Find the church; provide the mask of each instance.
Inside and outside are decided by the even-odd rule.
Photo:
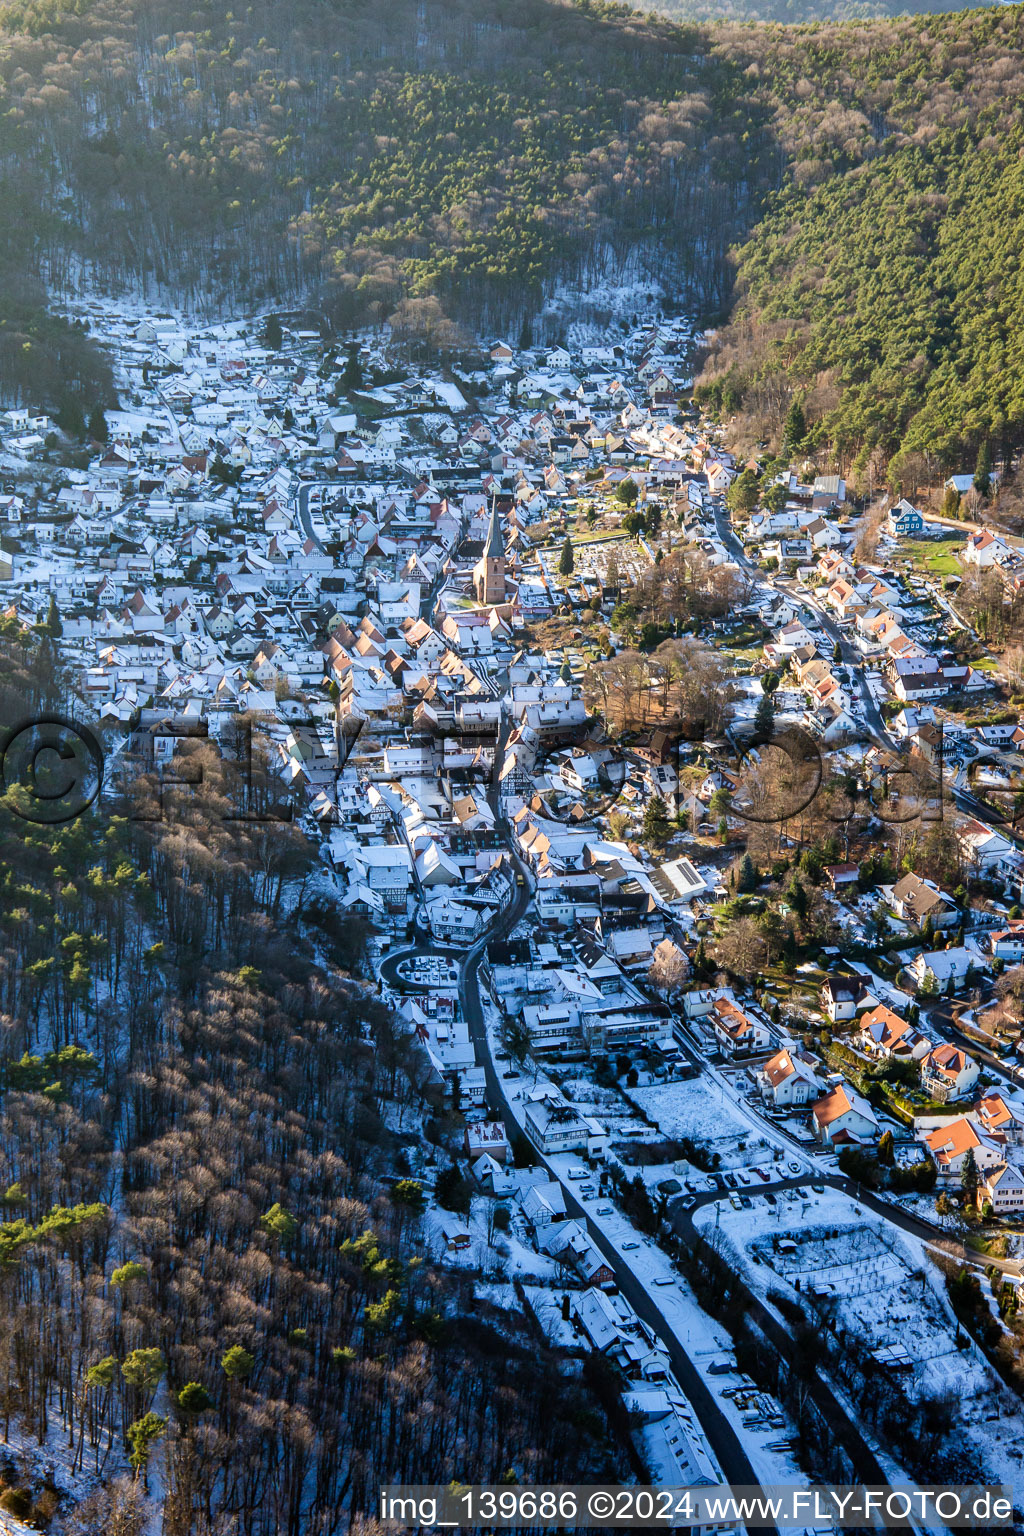
[[[480,604],[490,606],[503,603],[506,599],[505,558],[505,548],[497,510],[496,496],[492,501],[490,520],[482,556],[473,569],[473,585],[477,600]]]

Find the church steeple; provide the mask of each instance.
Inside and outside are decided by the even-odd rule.
[[[488,530],[483,553],[485,558],[504,558],[505,548],[498,517],[496,495],[492,495],[492,504]]]
[[[496,495],[493,495],[489,525],[482,555],[474,568],[473,581],[478,603],[491,605],[503,603],[505,596],[505,546],[498,515]]]

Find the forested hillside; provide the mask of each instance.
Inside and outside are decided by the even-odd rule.
[[[1019,7],[816,27],[678,25],[594,0],[341,0],[196,11],[177,0],[18,0],[0,10],[0,178],[7,214],[0,237],[0,389],[51,401],[70,389],[88,404],[110,392],[109,371],[82,334],[43,314],[42,282],[57,305],[84,282],[165,302],[250,308],[312,298],[338,326],[389,318],[397,332],[443,348],[461,345],[467,327],[519,339],[551,285],[628,271],[660,274],[674,296],[704,318],[730,318],[704,377],[718,405],[747,413],[752,437],[775,434],[794,388],[805,395],[813,445],[870,481],[895,453],[955,463],[990,436],[996,449],[1018,442],[1024,420],[1015,383],[1022,333],[1016,287],[1022,259],[1020,108],[1024,35]]]
[[[839,466],[870,485],[894,458],[893,474],[921,481],[948,467],[971,467],[982,440],[997,453],[1024,442],[1024,395],[1020,383],[1024,333],[1020,275],[1024,258],[1024,185],[1022,123],[1024,76],[1024,13],[1019,6],[938,18],[918,18],[846,28],[734,29],[720,38],[731,59],[743,55],[759,101],[770,106],[789,171],[736,260],[736,301],[729,326],[718,335],[705,375],[706,395],[728,410],[746,412],[752,436],[777,432],[793,393],[805,401],[812,445],[828,448]]]
[[[698,34],[608,7],[557,0],[423,0],[257,3],[238,12],[151,0],[28,0],[2,8],[0,166],[7,203],[26,215],[4,227],[0,272],[13,265],[43,272],[57,300],[87,275],[98,284],[192,303],[260,304],[319,291],[330,317],[342,324],[385,318],[443,344],[458,340],[447,319],[516,333],[557,276],[580,279],[627,261],[671,273],[681,297],[699,306],[721,304],[728,285],[725,251],[749,224],[756,197],[777,174],[762,127],[764,111],[745,101],[739,70],[724,53],[711,60]],[[0,383],[16,383],[31,365],[14,346],[0,347]]]
[[[967,9],[971,0],[641,0],[637,7],[683,23],[721,21],[795,24],[840,22],[926,13],[940,13]],[[991,4],[1000,0],[986,0]]]
[[[469,1480],[586,1481],[623,1474],[596,1398],[581,1379],[565,1379],[516,1315],[490,1308],[425,1257],[418,1183],[400,1178],[430,1121],[440,1168],[448,1135],[419,1042],[349,971],[359,938],[302,904],[311,857],[289,825],[225,821],[234,801],[230,770],[203,744],[203,783],[153,822],[95,812],[54,830],[30,826],[0,798],[0,1510],[85,1536],[138,1536],[146,1522],[170,1536],[306,1536],[351,1530],[352,1515],[372,1514],[380,1482]],[[58,703],[59,675],[49,648],[5,620],[0,638],[0,703],[6,720]],[[106,1479],[74,1515],[45,1472],[58,1455],[87,1479]],[[148,1468],[158,1510],[139,1508]]]

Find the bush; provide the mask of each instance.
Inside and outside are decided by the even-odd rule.
[[[60,1493],[54,1486],[45,1486],[36,1498],[31,1511],[31,1523],[39,1529],[48,1529],[59,1506],[60,1500]]]
[[[23,1521],[27,1520],[32,1513],[33,1503],[31,1496],[27,1491],[21,1488],[14,1487],[6,1490],[0,1495],[0,1508],[17,1519]]]

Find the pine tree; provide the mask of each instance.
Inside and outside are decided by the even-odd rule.
[[[645,809],[642,826],[642,834],[645,842],[651,845],[661,845],[667,841],[670,831],[670,824],[665,803],[661,796],[653,795],[648,802]]]
[[[969,1149],[963,1163],[961,1173],[961,1186],[965,1205],[974,1204],[979,1186],[979,1177],[977,1165],[973,1149]]]
[[[54,596],[50,595],[45,625],[46,634],[55,639],[61,637],[63,633],[63,629],[58,608]]]
[[[802,404],[798,398],[794,397],[789,407],[785,420],[783,440],[784,451],[791,453],[799,451],[807,435],[806,419]]]
[[[737,889],[740,894],[747,894],[756,890],[760,880],[759,872],[753,861],[749,852],[745,852],[741,861],[737,884]]]
[[[941,508],[941,515],[946,518],[955,519],[960,518],[961,502],[960,494],[953,485],[946,487]]]
[[[775,714],[773,694],[765,693],[758,703],[754,719],[754,739],[756,743],[764,743],[770,741],[773,733]]]
[[[573,547],[570,539],[567,535],[562,547],[559,564],[559,573],[563,576],[569,576],[572,572],[574,568],[574,556]]]
[[[991,486],[991,457],[989,445],[986,439],[979,447],[973,483],[976,490],[983,496],[988,496]]]
[[[358,346],[354,344],[348,350],[346,362],[341,377],[341,388],[347,393],[361,388],[363,383],[362,369],[359,360]]]
[[[801,921],[806,917],[808,909],[808,898],[806,889],[798,877],[794,875],[786,891],[786,899],[788,904]]]
[[[86,423],[81,403],[74,397],[63,400],[55,418],[57,426],[67,435],[81,439],[86,435]]]
[[[87,430],[88,435],[93,441],[105,444],[108,440],[108,428],[103,408],[97,404],[91,413],[88,421]]]
[[[263,339],[265,346],[271,351],[279,351],[283,344],[283,331],[280,319],[277,315],[273,314],[267,317],[264,328]]]
[[[842,664],[843,656],[841,642],[837,639],[834,645],[832,659],[835,664]]]

